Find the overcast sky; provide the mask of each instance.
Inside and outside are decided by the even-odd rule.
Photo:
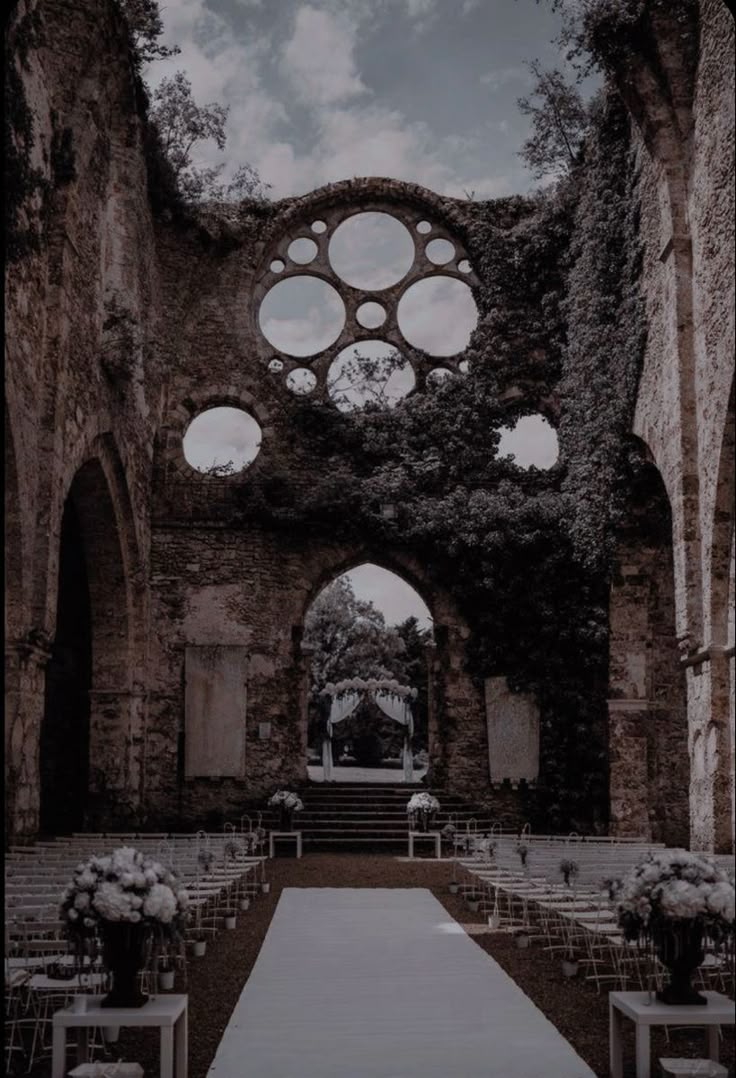
[[[554,41],[560,21],[541,0],[399,0],[167,0],[161,4],[167,43],[180,45],[181,55],[150,65],[145,76],[152,86],[181,68],[189,75],[196,103],[218,102],[229,106],[226,152],[204,144],[199,151],[199,164],[226,163],[225,176],[246,162],[256,167],[274,199],[305,193],[327,183],[357,176],[385,176],[419,183],[438,193],[461,197],[487,198],[528,192],[535,184],[517,154],[529,129],[515,102],[532,88],[525,62],[539,58],[544,66],[564,66]],[[295,294],[294,287],[273,291],[262,307],[261,325],[267,337],[286,354],[306,356],[336,339],[341,323],[341,301],[320,282]],[[445,289],[437,278],[429,288],[406,297],[403,331],[420,346],[439,341],[437,356],[450,354],[442,336],[453,330],[462,349],[476,320],[471,293],[454,280]],[[345,229],[330,246],[330,257],[345,277],[400,268],[417,237],[383,234],[375,218],[362,233]],[[356,593],[377,603],[391,624],[415,613],[425,623],[428,611],[405,584],[372,567],[351,573]],[[189,439],[188,450],[203,460],[247,459],[260,433],[219,416]],[[518,464],[548,466],[556,460],[556,437],[544,423],[531,419],[503,438],[501,452],[514,454]]]

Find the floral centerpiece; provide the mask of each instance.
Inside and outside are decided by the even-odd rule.
[[[735,900],[734,885],[726,873],[705,856],[678,849],[651,853],[623,879],[614,883],[612,892],[617,903],[618,920],[627,940],[643,939],[652,945],[660,960],[670,973],[670,982],[656,997],[662,1002],[670,1004],[706,1004],[708,1000],[691,987],[692,973],[704,960],[703,939],[706,933],[718,946],[734,936]]]
[[[150,945],[176,939],[183,933],[188,914],[189,896],[174,874],[160,863],[129,847],[121,847],[109,855],[97,856],[77,865],[72,880],[63,893],[60,910],[65,934],[73,941],[80,956],[97,937],[101,937],[105,962],[112,975],[112,989],[102,1002],[103,1007],[136,1007],[144,1004],[148,998],[138,989],[137,976]]]
[[[296,793],[286,790],[279,790],[271,796],[268,802],[269,807],[278,809],[280,817],[280,826],[282,830],[291,830],[294,812],[299,812],[303,810],[304,806],[302,801]]]
[[[515,850],[520,859],[522,867],[526,867],[528,859],[529,849],[527,844],[521,841],[516,844]]]
[[[434,816],[440,807],[440,803],[437,798],[425,791],[421,791],[412,795],[407,804],[407,813],[410,817],[414,817],[418,822],[420,829],[425,832],[429,830]]]

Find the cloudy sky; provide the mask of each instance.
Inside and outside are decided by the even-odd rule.
[[[527,192],[535,185],[517,153],[529,129],[515,102],[532,88],[525,62],[537,58],[546,66],[564,66],[554,41],[560,20],[536,0],[242,0],[162,0],[166,42],[181,47],[181,55],[150,65],[145,76],[153,87],[179,69],[188,73],[196,102],[229,105],[227,150],[221,154],[213,144],[200,146],[198,164],[225,163],[225,176],[246,162],[256,167],[273,198],[302,194],[329,182],[366,175],[400,178],[455,197],[485,198]],[[297,291],[292,280],[266,298],[259,321],[267,337],[286,354],[306,356],[335,339],[341,324],[340,304],[314,281]],[[345,279],[357,284],[399,269],[417,238],[382,233],[375,218],[361,232],[346,225],[330,246],[330,259]],[[454,350],[442,342],[442,334],[461,332],[460,348],[474,323],[474,306],[456,280],[444,289],[436,277],[432,286],[405,303],[406,335],[421,347],[439,340],[439,356]],[[189,435],[190,462],[211,460],[246,462],[253,456],[260,432],[230,416],[214,415]],[[357,594],[373,600],[393,623],[413,613],[425,621],[428,611],[403,583],[368,566],[351,574]],[[543,423],[527,420],[502,440],[501,452],[514,454],[518,464],[548,466],[556,459],[556,437]],[[401,385],[411,388],[411,372]]]

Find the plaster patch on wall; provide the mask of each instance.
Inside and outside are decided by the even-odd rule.
[[[505,677],[493,677],[485,680],[485,696],[488,739],[489,770],[492,783],[500,783],[507,779],[513,782],[537,780],[539,772],[539,710],[535,699],[529,695],[513,693],[509,690]]]

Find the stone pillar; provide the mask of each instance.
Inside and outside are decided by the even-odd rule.
[[[142,807],[144,779],[145,721],[147,694],[140,685],[132,689],[91,690],[89,694],[90,701],[89,792],[88,822],[95,826],[138,825]]]
[[[45,705],[45,671],[51,652],[49,638],[42,630],[30,631],[26,639],[6,643],[5,730],[6,785],[5,805],[7,837],[16,840],[31,840],[37,836],[40,816],[40,774],[39,759],[40,737]]]
[[[438,764],[442,763],[443,757],[438,735],[435,694],[435,675],[437,648],[434,640],[429,639],[424,645],[424,651],[426,663],[427,691],[427,719],[428,759],[427,784],[431,786],[435,781],[435,772]]]
[[[712,646],[687,659],[688,710],[690,717],[690,732],[689,745],[691,762],[690,807],[691,828],[690,841],[691,849],[719,853],[733,852],[732,803],[732,747],[730,648]]]
[[[649,810],[648,754],[646,732],[649,714],[646,700],[613,699],[608,701],[609,719],[609,746],[610,834],[621,837],[651,837]]]

